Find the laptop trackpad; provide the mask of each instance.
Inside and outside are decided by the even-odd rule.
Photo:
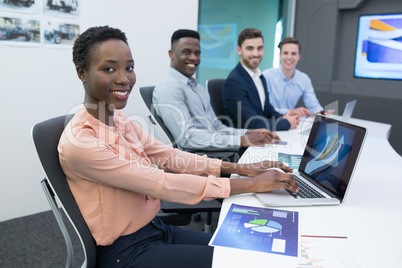
[[[285,189],[278,189],[273,191],[265,193],[255,193],[255,195],[260,201],[263,205],[268,206],[302,206],[313,205],[313,203],[308,199],[298,199],[289,194]]]
[[[271,191],[267,193],[264,194],[266,194],[278,196],[286,196],[286,198],[292,197],[293,198],[285,189],[281,188],[282,189],[276,189],[278,190]]]

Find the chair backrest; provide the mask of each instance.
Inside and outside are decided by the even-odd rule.
[[[210,96],[211,101],[211,105],[217,117],[221,119],[221,118],[225,116],[225,112],[224,111],[222,94],[223,86],[225,82],[225,79],[211,79],[206,81],[206,87]]]
[[[73,115],[64,115],[35,124],[32,130],[32,134],[35,146],[41,163],[49,183],[61,202],[61,205],[70,221],[74,227],[82,243],[86,260],[87,267],[96,267],[96,244],[77,205],[71,192],[64,173],[59,162],[59,156],[57,148],[60,137],[66,125],[71,119]]]
[[[170,141],[172,146],[176,148],[177,148],[177,144],[171,133],[164,123],[162,119],[156,112],[152,101],[152,97],[155,86],[147,86],[145,87],[140,87],[139,91],[141,95],[144,102],[149,110],[151,114],[149,117],[151,122],[156,125],[157,124],[159,125],[167,136]]]
[[[173,147],[177,148],[177,144],[171,133],[168,129],[163,122],[163,121],[157,114],[153,105],[152,100],[152,95],[154,90],[154,86],[148,86],[146,87],[141,87],[139,90],[144,102],[151,113],[150,120],[152,122],[155,124],[158,123],[168,137]],[[231,159],[234,157],[235,153],[232,151],[213,151],[209,152],[201,151],[198,151],[193,153],[202,154],[200,155],[205,154],[209,157],[213,158],[226,159]]]

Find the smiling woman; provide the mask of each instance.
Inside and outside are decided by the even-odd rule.
[[[124,34],[116,34],[113,38],[108,39],[97,45],[90,48],[89,40],[79,39],[75,45],[77,53],[74,56],[74,62],[76,65],[76,69],[78,76],[83,83],[85,91],[85,106],[89,113],[104,124],[114,126],[113,120],[109,120],[114,116],[114,109],[121,109],[125,107],[130,93],[136,81],[134,69],[134,62]],[[97,27],[90,30],[95,34]],[[106,107],[108,108],[100,111],[101,107]],[[87,43],[81,43],[82,40]],[[96,40],[91,39],[94,43]],[[81,55],[86,52],[86,55]]]
[[[96,53],[92,52],[93,55],[89,61],[88,71],[77,66],[77,73],[81,80],[86,82],[84,83],[85,93],[85,101],[86,105],[90,105],[94,104],[98,108],[100,102],[104,102],[108,108],[108,115],[105,114],[105,120],[111,116],[112,118],[114,109],[121,109],[125,107],[127,102],[128,97],[135,83],[136,79],[134,71],[134,62],[127,44],[120,40],[116,39],[111,39],[104,42],[96,48]],[[89,112],[96,118],[106,124],[110,122],[105,122],[100,119],[99,108],[93,112]]]
[[[127,100],[136,81],[134,70],[134,62],[124,33],[117,29],[106,26],[90,28],[79,36],[73,47],[73,58],[78,76],[83,83],[85,91],[85,99],[81,108],[74,116],[64,130],[58,146],[60,163],[79,208],[97,245],[98,267],[130,267],[134,264],[139,267],[211,267],[213,250],[209,245],[211,234],[186,230],[165,224],[156,216],[160,209],[160,199],[187,204],[195,204],[203,200],[226,197],[230,194],[237,194],[246,192],[267,191],[285,187],[294,191],[298,188],[290,175],[266,170],[270,166],[278,166],[277,162],[266,161],[259,163],[239,165],[184,152],[164,144],[150,136],[120,110],[126,106]],[[229,174],[234,173],[255,177],[246,179],[242,178],[232,181],[227,178],[219,178],[221,172]],[[190,72],[197,60],[180,62]]]
[[[98,260],[100,267],[113,267],[117,264],[127,267],[131,265],[165,266],[170,263],[175,267],[195,262],[200,267],[209,267],[212,259],[212,248],[207,246],[210,238],[209,234],[185,230],[166,225],[156,216],[160,209],[160,198],[185,203],[196,203],[203,199],[209,199],[228,196],[230,189],[228,180],[219,178],[221,162],[194,155],[183,153],[153,139],[119,110],[125,107],[129,96],[136,81],[133,58],[124,33],[117,29],[105,26],[91,28],[81,34],[74,44],[73,57],[78,77],[82,81],[85,92],[85,98],[81,110],[77,112],[63,133],[59,146],[60,162],[72,192],[87,224],[98,246]],[[156,164],[171,172],[184,171],[185,167],[172,161],[173,157],[190,159],[190,165],[185,172],[196,174],[208,174],[208,177],[182,174],[178,175],[165,174],[165,170],[152,166]],[[195,163],[204,162],[204,168],[197,168]],[[181,241],[173,247],[166,246],[177,241]],[[132,242],[134,238],[138,238],[139,243]],[[183,252],[187,252],[184,257],[180,256]],[[127,242],[132,246],[127,248]]]

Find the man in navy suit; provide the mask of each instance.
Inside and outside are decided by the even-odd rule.
[[[258,29],[248,28],[239,33],[237,51],[240,57],[240,62],[232,71],[226,79],[223,90],[223,102],[226,115],[230,117],[236,127],[252,129],[265,128],[272,131],[293,129],[297,127],[299,120],[297,113],[290,111],[285,114],[278,113],[272,106],[269,101],[267,86],[266,80],[258,67],[263,57],[264,49],[264,42],[262,34]]]

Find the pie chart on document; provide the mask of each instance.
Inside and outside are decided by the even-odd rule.
[[[282,229],[282,225],[274,221],[265,219],[256,219],[243,224],[245,228],[250,228],[252,233],[255,231],[261,233],[267,233],[271,235],[272,235],[272,233],[280,232],[281,235]]]

